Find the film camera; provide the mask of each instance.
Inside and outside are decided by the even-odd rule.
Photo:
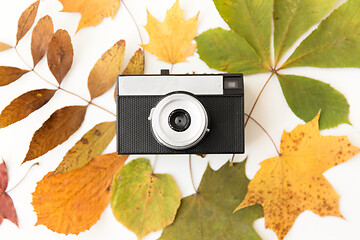
[[[244,153],[244,101],[243,78],[242,74],[195,74],[177,75],[169,74],[169,70],[162,70],[160,75],[119,75],[117,86],[117,154],[209,154]]]

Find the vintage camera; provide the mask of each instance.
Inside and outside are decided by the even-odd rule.
[[[160,75],[118,75],[117,92],[117,154],[209,154],[244,153],[244,101],[243,78],[242,74],[203,74],[169,75],[168,70],[162,70]]]

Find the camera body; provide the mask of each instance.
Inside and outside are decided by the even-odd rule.
[[[117,85],[117,154],[211,154],[244,153],[244,97],[243,74],[191,74],[177,75],[169,74],[167,70],[162,70],[160,75],[119,75]]]

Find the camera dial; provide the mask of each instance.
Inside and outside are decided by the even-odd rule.
[[[208,115],[203,105],[191,94],[175,92],[166,96],[158,102],[155,108],[152,109],[149,118],[151,121],[152,132],[158,142],[167,147],[172,149],[179,150],[187,149],[194,146],[202,140],[208,130]]]

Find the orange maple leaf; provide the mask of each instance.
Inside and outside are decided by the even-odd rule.
[[[110,188],[112,181],[113,175],[122,167],[128,156],[123,155],[121,156],[113,153],[95,157],[90,163],[79,169],[54,175],[50,172],[39,182],[33,195],[33,199],[32,204],[38,217],[37,225],[44,225],[53,231],[66,234],[77,234],[88,229],[98,221],[103,211],[109,203],[110,197]]]
[[[82,28],[90,26],[95,26],[99,24],[104,19],[102,18],[110,17],[110,15],[113,19],[118,9],[120,4],[120,0],[59,0],[63,6],[62,12],[77,12],[81,13],[81,17],[79,25],[77,31],[78,31]]]
[[[172,64],[182,62],[186,62],[186,58],[193,55],[196,49],[196,44],[191,43],[197,34],[198,14],[192,18],[184,21],[183,15],[183,11],[180,7],[178,0],[176,1],[173,6],[168,10],[164,21],[160,22],[148,12],[146,29],[149,35],[150,40],[148,44],[142,46],[144,49],[158,57],[158,59]]]
[[[322,174],[332,167],[344,162],[348,160],[360,152],[359,148],[352,145],[346,136],[324,136],[320,135],[318,125],[319,113],[313,120],[303,125],[299,125],[292,131],[288,133],[284,131],[281,142],[281,150],[279,156],[265,160],[261,164],[261,168],[250,183],[248,187],[248,192],[245,198],[235,211],[248,206],[258,203],[264,206],[265,226],[275,231],[280,240],[284,239],[299,214],[306,210],[310,210],[321,216],[333,216],[342,217],[339,210],[338,195]]]

